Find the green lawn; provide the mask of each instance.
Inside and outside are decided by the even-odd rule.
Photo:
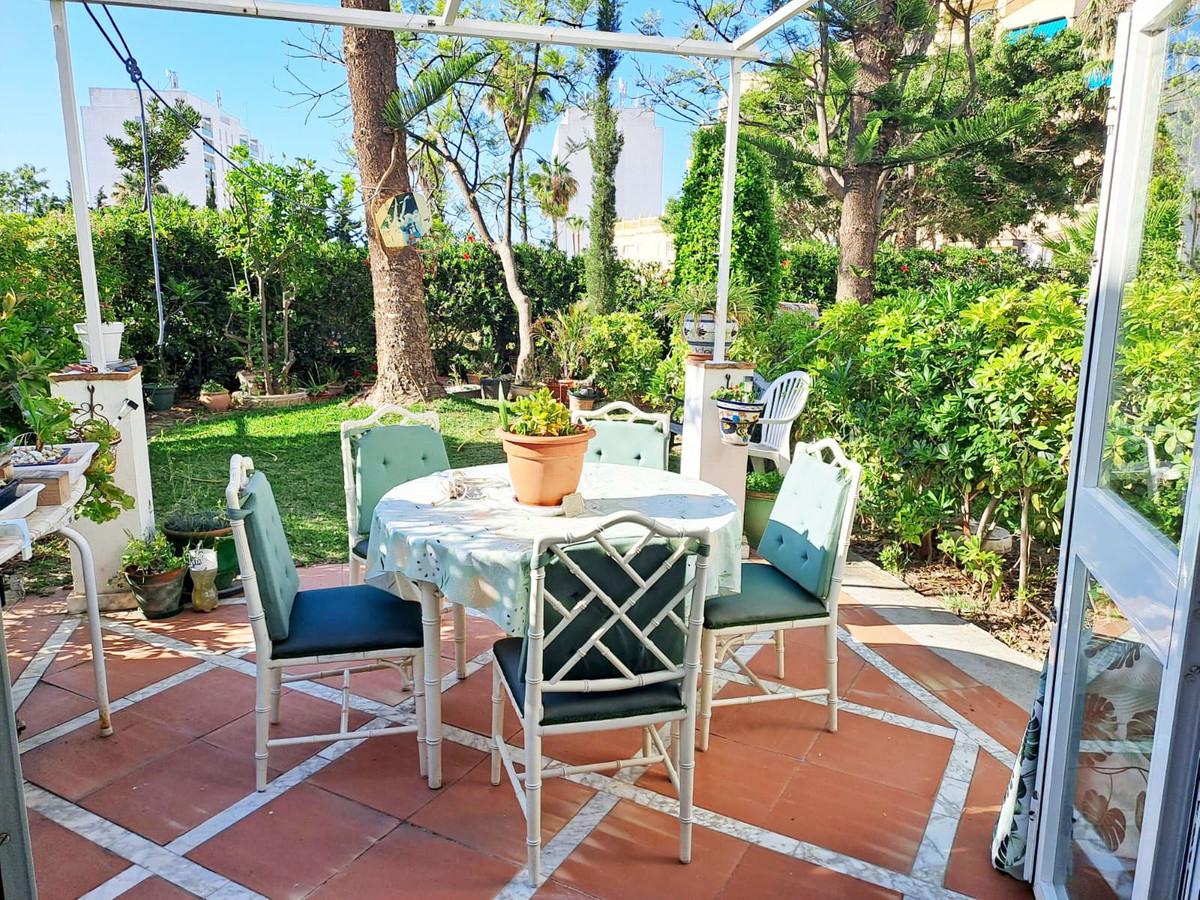
[[[170,427],[150,440],[150,457],[157,519],[174,510],[223,508],[230,456],[236,452],[252,457],[257,468],[269,476],[298,565],[346,560],[346,526],[338,425],[344,420],[365,418],[371,408],[340,401],[275,410],[232,412]],[[497,423],[494,401],[447,399],[417,408],[437,410],[451,465],[457,467],[505,461],[494,433]]]

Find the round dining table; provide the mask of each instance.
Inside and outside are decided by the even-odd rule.
[[[524,635],[529,595],[530,557],[535,537],[584,533],[615,512],[634,511],[670,526],[707,527],[711,537],[707,588],[710,595],[740,590],[742,521],[737,505],[725,492],[712,484],[668,471],[610,464],[585,463],[576,498],[568,498],[561,510],[533,508],[515,502],[506,464],[488,465],[452,470],[409,481],[392,489],[377,504],[371,525],[365,576],[366,582],[421,603],[424,641],[427,763],[430,787],[440,787],[440,633],[441,598],[491,619],[510,635]]]

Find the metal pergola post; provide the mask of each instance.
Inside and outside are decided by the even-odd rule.
[[[722,180],[722,192],[719,225],[719,252],[718,263],[715,334],[713,353],[713,362],[725,362],[726,348],[726,331],[732,246],[732,227],[735,198],[741,85],[741,60],[733,59],[730,63],[729,85],[726,108],[725,139]]]

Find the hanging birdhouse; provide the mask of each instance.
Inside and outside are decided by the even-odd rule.
[[[373,218],[380,241],[385,250],[392,251],[414,246],[429,233],[431,218],[428,205],[424,198],[413,192],[405,192],[380,199],[374,209]]]

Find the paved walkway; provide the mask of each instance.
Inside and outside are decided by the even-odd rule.
[[[302,745],[273,749],[268,791],[253,792],[253,663],[243,604],[152,623],[131,612],[106,616],[106,643],[116,734],[104,740],[96,734],[86,630],[56,602],[29,598],[5,613],[4,620],[20,713],[28,726],[20,744],[41,898],[90,897],[526,897],[523,821],[509,786],[491,787],[485,737],[490,719],[490,644],[498,634],[487,620],[470,619],[470,677],[458,684],[450,658],[444,660],[444,788],[430,792],[419,777],[411,735],[334,746]],[[824,709],[814,703],[776,703],[716,709],[711,750],[697,758],[695,861],[679,865],[671,785],[659,770],[548,780],[544,792],[544,897],[758,897],[851,898],[1030,897],[1029,888],[991,870],[988,860],[991,831],[1025,721],[1023,709],[917,642],[909,633],[850,596],[842,608],[839,680],[844,704],[837,735],[823,732]],[[338,693],[333,683],[297,682],[285,691],[280,736],[336,727]],[[355,676],[351,728],[383,720],[410,721],[411,699],[391,672]],[[630,756],[640,742],[634,731],[547,739],[545,754],[571,763]],[[817,632],[788,635],[787,684],[816,686],[823,668]],[[342,583],[342,567],[326,566],[302,572],[306,588]],[[773,650],[764,650],[750,665],[766,679],[775,679]],[[725,692],[746,692],[746,680],[726,672]]]

